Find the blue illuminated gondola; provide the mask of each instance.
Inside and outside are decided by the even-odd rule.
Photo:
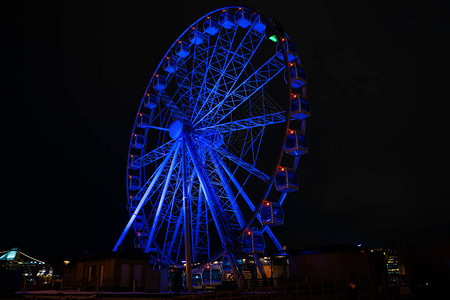
[[[282,225],[284,220],[284,215],[281,207],[279,203],[278,202],[274,202],[264,201],[261,208],[260,212],[261,220],[262,224],[265,225],[275,226]]]
[[[296,46],[287,38],[283,38],[281,42],[277,46],[277,57],[281,60],[283,61],[283,54],[281,50],[281,48],[283,45],[285,49],[288,57],[288,61],[291,63],[292,63],[297,60],[298,56],[298,54]]]
[[[309,104],[306,99],[302,98],[299,94],[293,94],[291,97],[291,118],[295,118],[296,119],[301,120],[305,119],[310,116],[310,108]]]
[[[191,31],[189,34],[189,40],[192,44],[199,45],[203,42],[204,38],[204,34],[197,29],[196,28],[192,30]]]
[[[233,18],[226,10],[223,10],[219,17],[219,24],[226,29],[230,29],[234,27],[235,25]]]
[[[219,24],[215,18],[211,17],[207,17],[203,25],[204,32],[210,35],[216,35],[219,30]]]
[[[244,233],[243,238],[242,236],[241,241],[242,251],[247,254],[260,254],[264,252],[265,246],[264,240],[262,234],[262,232],[254,230],[249,230],[247,229]]]
[[[140,187],[140,181],[139,177],[135,176],[128,175],[128,188],[131,190],[138,190]]]
[[[240,8],[239,7],[235,14],[235,21],[237,25],[243,28],[246,28],[251,25],[251,16],[250,12],[244,9]]]
[[[131,146],[136,149],[142,149],[144,147],[145,139],[143,135],[137,134],[133,134],[132,139]]]
[[[295,62],[289,64],[289,70],[291,78],[291,84],[293,89],[297,89],[303,87],[306,83],[306,75],[302,67]]]
[[[144,227],[144,217],[143,219],[142,215],[136,215],[135,221],[133,225],[136,230],[142,230]]]
[[[157,105],[157,101],[158,101],[157,95],[146,93],[145,97],[144,98],[144,106],[150,109],[154,109]]]
[[[208,263],[206,267],[203,271],[202,278],[206,286],[216,286],[221,284],[222,282],[222,275],[219,264],[210,264]]]
[[[298,190],[298,186],[299,184],[297,176],[294,169],[289,168],[285,167],[279,167],[275,178],[275,183],[277,191],[283,192],[286,193],[296,191]]]
[[[131,195],[129,195],[129,201],[127,205],[128,210],[132,212],[134,212],[136,209],[138,205],[139,204],[133,201],[132,203],[131,199],[133,199],[133,196]]]
[[[177,46],[176,44],[175,51],[176,55],[182,58],[186,58],[189,55],[190,51],[189,44],[186,42],[182,41],[178,41]]]
[[[148,232],[143,230],[139,230],[137,233],[137,234],[140,239],[140,240],[145,242],[146,238],[147,240],[149,236],[149,233]]]
[[[166,72],[170,73],[174,73],[176,71],[177,67],[177,61],[173,58],[171,58],[167,57],[164,63],[164,65],[163,67]]]
[[[306,139],[303,135],[298,132],[294,130],[289,130],[286,141],[284,147],[287,154],[295,156],[299,156],[307,153],[308,151]]]
[[[162,75],[159,75],[157,74],[154,79],[153,82],[153,87],[156,91],[160,91],[164,89],[165,88],[167,84],[166,77]]]
[[[138,116],[136,124],[139,128],[147,129],[150,125],[150,116],[146,114],[139,113]]]
[[[129,163],[128,167],[131,169],[135,170],[140,168],[141,167],[141,163],[139,159],[141,157],[138,155],[134,155],[130,154]]]
[[[203,287],[203,279],[201,271],[202,270],[194,269],[192,271],[192,287],[195,289],[202,289]]]
[[[262,34],[264,34],[265,33],[266,25],[261,19],[261,17],[259,14],[255,13],[251,16],[251,21],[253,25],[252,28],[254,30]]]

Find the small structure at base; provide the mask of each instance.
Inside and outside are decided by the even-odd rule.
[[[168,273],[164,270],[152,270],[148,255],[140,252],[113,252],[111,253],[101,254],[86,256],[79,259],[77,261],[66,266],[64,271],[63,286],[64,289],[75,289],[81,291],[110,291],[133,292],[156,292],[168,290]]]
[[[352,273],[357,274],[359,280],[370,282],[373,281],[374,275],[373,273],[370,253],[368,253],[359,247],[346,245],[330,245],[321,247],[309,248],[301,250],[290,250],[289,265],[289,272],[291,279],[296,281],[321,282],[346,281]]]

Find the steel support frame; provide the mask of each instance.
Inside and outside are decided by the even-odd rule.
[[[239,288],[243,288],[244,284],[233,253],[231,251],[234,245],[234,242],[231,235],[227,229],[221,215],[217,213],[216,209],[219,204],[219,202],[215,194],[214,190],[203,166],[190,136],[190,133],[185,129],[183,129],[183,139],[185,142],[196,171],[210,211],[219,234],[223,246],[230,256],[230,260],[235,278]]]

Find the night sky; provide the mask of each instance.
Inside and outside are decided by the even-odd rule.
[[[302,158],[298,171],[302,191],[289,195],[285,203],[285,225],[278,230],[280,240],[291,249],[331,244],[362,244],[366,246],[395,246],[400,239],[445,234],[450,229],[449,165],[449,52],[450,11],[448,2],[424,1],[365,1],[315,1],[243,1],[246,5],[260,9],[280,22],[298,47],[308,78],[308,96],[312,109],[312,117],[308,120],[307,133],[310,153]],[[177,5],[164,1],[108,1],[11,1],[3,10],[4,32],[2,47],[2,92],[3,174],[0,213],[0,251],[19,246],[28,254],[53,263],[75,258],[86,252],[110,251],[127,222],[125,177],[128,146],[135,115],[147,83],[167,49],[190,24],[210,11],[231,3],[222,1],[192,1]]]

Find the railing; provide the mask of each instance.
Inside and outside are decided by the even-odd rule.
[[[351,299],[349,285],[345,282],[330,282],[326,283],[289,283],[270,286],[262,286],[254,287],[245,291],[236,289],[228,290],[223,290],[184,292],[176,293],[172,292],[150,293],[138,292],[134,293],[130,290],[128,293],[124,291],[118,294],[109,292],[87,291],[86,289],[67,291],[55,291],[58,293],[50,294],[46,293],[45,297],[49,299],[59,299],[62,297],[81,296],[84,298],[105,298],[118,297],[118,299],[142,298],[183,299],[191,300],[196,299],[246,299],[265,300],[280,299],[323,300],[340,300]],[[369,283],[357,284],[355,292],[357,299],[373,300],[394,299],[415,299],[402,294],[398,287],[387,290],[385,286],[375,286]],[[28,298],[33,299],[41,294],[37,290],[36,292],[30,291],[22,295],[23,298]],[[257,283],[263,285],[264,281],[258,279]]]

